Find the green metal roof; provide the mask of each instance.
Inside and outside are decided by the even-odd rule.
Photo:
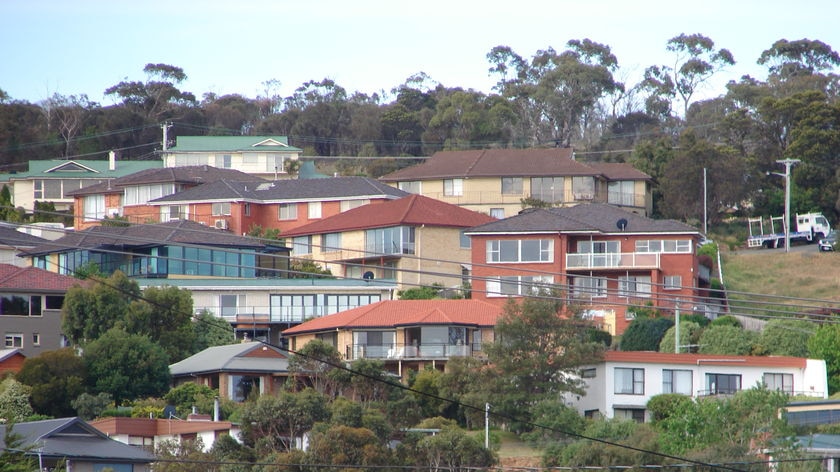
[[[159,160],[137,161],[117,161],[114,170],[109,170],[109,160],[60,160],[35,160],[29,161],[29,171],[0,175],[0,181],[19,180],[33,178],[97,178],[101,179],[123,177],[143,170],[163,167],[163,162]]]
[[[210,152],[263,151],[278,151],[302,152],[302,149],[288,145],[288,138],[284,136],[177,136],[176,145],[168,150],[172,152]]]

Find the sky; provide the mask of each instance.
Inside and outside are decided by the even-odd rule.
[[[719,75],[697,95],[712,97],[724,93],[725,82],[747,75],[764,80],[767,69],[756,64],[757,58],[777,40],[818,39],[840,52],[840,0],[705,0],[690,2],[674,0],[530,0],[500,1],[430,0],[414,2],[395,0],[167,0],[0,0],[0,87],[13,99],[36,103],[53,95],[85,95],[104,106],[115,103],[114,97],[105,97],[104,90],[123,81],[146,81],[143,67],[149,63],[164,63],[182,68],[189,78],[178,87],[201,98],[208,92],[219,96],[236,93],[252,98],[266,95],[265,82],[275,80],[281,85],[270,93],[288,97],[305,82],[331,79],[349,92],[386,94],[420,71],[446,87],[471,88],[488,94],[498,78],[489,76],[486,55],[494,46],[505,45],[526,59],[549,47],[562,52],[570,39],[588,39],[611,47],[621,67],[615,78],[629,84],[636,83],[649,65],[673,65],[676,56],[666,50],[668,40],[681,34],[702,34],[733,54],[737,63]]]

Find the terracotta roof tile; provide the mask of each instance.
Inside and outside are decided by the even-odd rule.
[[[807,359],[794,357],[780,356],[745,356],[725,355],[664,353],[647,351],[606,351],[604,358],[606,362],[614,362],[643,363],[697,365],[741,365],[753,367],[789,367],[806,368]]]
[[[465,325],[479,327],[493,327],[503,312],[503,308],[487,302],[476,300],[436,300],[386,300],[311,320],[283,332],[283,336],[339,329],[386,328],[402,326],[430,324]]]
[[[23,290],[36,293],[53,292],[65,292],[70,288],[81,283],[81,281],[73,277],[54,273],[41,269],[33,267],[21,267],[9,264],[0,264],[0,289],[9,290]]]

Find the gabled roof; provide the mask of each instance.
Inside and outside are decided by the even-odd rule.
[[[362,206],[285,232],[284,236],[319,234],[396,226],[402,225],[436,227],[467,228],[496,220],[493,217],[434,199],[416,194],[411,195],[395,200]]]
[[[67,193],[67,195],[88,195],[104,193],[122,193],[126,187],[140,185],[167,183],[198,185],[223,179],[247,181],[262,181],[259,177],[233,169],[219,168],[207,165],[189,166],[146,169],[124,176]]]
[[[139,161],[125,161],[117,160],[114,171],[109,169],[110,164],[107,160],[77,160],[73,161],[63,160],[32,160],[28,162],[28,171],[9,174],[0,175],[0,181],[21,180],[33,178],[64,178],[103,179],[119,177],[135,173],[142,170],[153,168],[162,168],[163,164],[161,160]]]
[[[279,348],[259,342],[242,343],[211,347],[174,364],[170,365],[170,374],[174,377],[215,372],[275,373],[288,372],[288,358]]]
[[[17,248],[24,247],[30,248],[42,244],[48,240],[26,233],[17,230],[17,226],[8,225],[0,223],[0,246],[5,246]]]
[[[174,194],[162,197],[151,201],[152,204],[183,204],[213,200],[217,201],[244,200],[252,202],[271,203],[340,200],[352,199],[397,198],[408,195],[408,193],[367,177],[333,177],[323,179],[285,180],[254,182],[238,182],[227,180],[222,180],[199,186]]]
[[[34,256],[54,253],[75,251],[83,249],[147,247],[153,247],[169,245],[190,244],[217,247],[231,247],[247,249],[262,249],[265,245],[254,238],[239,236],[229,232],[212,228],[189,220],[180,220],[163,223],[122,226],[97,226],[70,233],[59,239],[42,244],[24,252],[21,256]]]
[[[379,179],[387,182],[449,178],[462,178],[520,176],[524,177],[557,176],[594,176],[605,175],[603,170],[575,160],[573,150],[569,148],[546,148],[542,149],[497,149],[454,151],[439,151],[421,164],[396,171]],[[614,175],[619,175],[618,167],[634,168],[628,164],[617,164],[609,168]],[[646,174],[636,171],[637,178],[650,178]]]
[[[4,349],[0,349],[0,363],[10,358],[17,356],[25,357],[25,356],[20,348],[8,348]]]
[[[643,363],[685,365],[707,365],[745,367],[788,367],[805,369],[808,359],[785,356],[750,356],[673,353],[664,353],[648,351],[606,351],[604,358],[604,362],[627,363]]]
[[[121,443],[108,437],[103,433],[78,418],[67,418],[18,423],[12,425],[12,432],[21,436],[23,446],[33,446],[33,450],[29,454],[42,456],[48,458],[64,458],[78,460],[92,460],[125,463],[149,463],[155,460],[154,455],[140,448]],[[4,440],[7,425],[0,425],[0,446],[5,447]]]
[[[503,312],[502,307],[479,300],[463,299],[453,300],[435,299],[433,300],[386,300],[314,319],[281,332],[285,336],[336,330],[353,330],[367,328],[394,328],[402,326],[433,325],[454,325],[478,327],[493,327]]]
[[[303,152],[300,148],[289,146],[287,136],[177,136],[176,145],[167,151],[171,153],[184,152],[205,152],[220,151],[237,152],[258,151],[265,152],[266,150],[276,152]]]
[[[545,209],[527,209],[514,216],[472,228],[468,232],[468,234],[501,233],[556,233],[635,234],[666,233],[685,234],[699,234],[698,230],[686,224],[672,220],[657,220],[642,216],[612,205],[597,203],[585,203],[574,206]],[[623,223],[623,230],[618,227]]]
[[[20,267],[9,264],[0,264],[0,290],[13,291],[24,291],[28,293],[41,293],[56,292],[63,293],[72,287],[81,283],[79,279],[72,277],[51,272],[41,269],[33,267]]]

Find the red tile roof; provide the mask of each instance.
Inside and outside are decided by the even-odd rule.
[[[0,264],[0,289],[13,290],[24,290],[33,293],[40,293],[52,291],[64,292],[75,285],[80,284],[80,280],[73,277],[58,274],[34,267],[21,267],[9,264]]]
[[[604,358],[606,362],[648,363],[665,364],[736,366],[761,367],[788,367],[805,368],[807,359],[794,357],[780,356],[745,356],[725,355],[664,353],[647,351],[606,351]]]
[[[282,335],[293,335],[339,329],[384,328],[413,325],[468,325],[478,327],[493,327],[503,312],[502,307],[479,300],[387,300],[311,320],[284,331]]]
[[[422,225],[440,227],[468,228],[495,221],[495,219],[487,215],[417,194],[413,194],[406,197],[381,203],[365,205],[285,232],[282,236],[290,236],[331,233],[403,225],[418,226]]]

